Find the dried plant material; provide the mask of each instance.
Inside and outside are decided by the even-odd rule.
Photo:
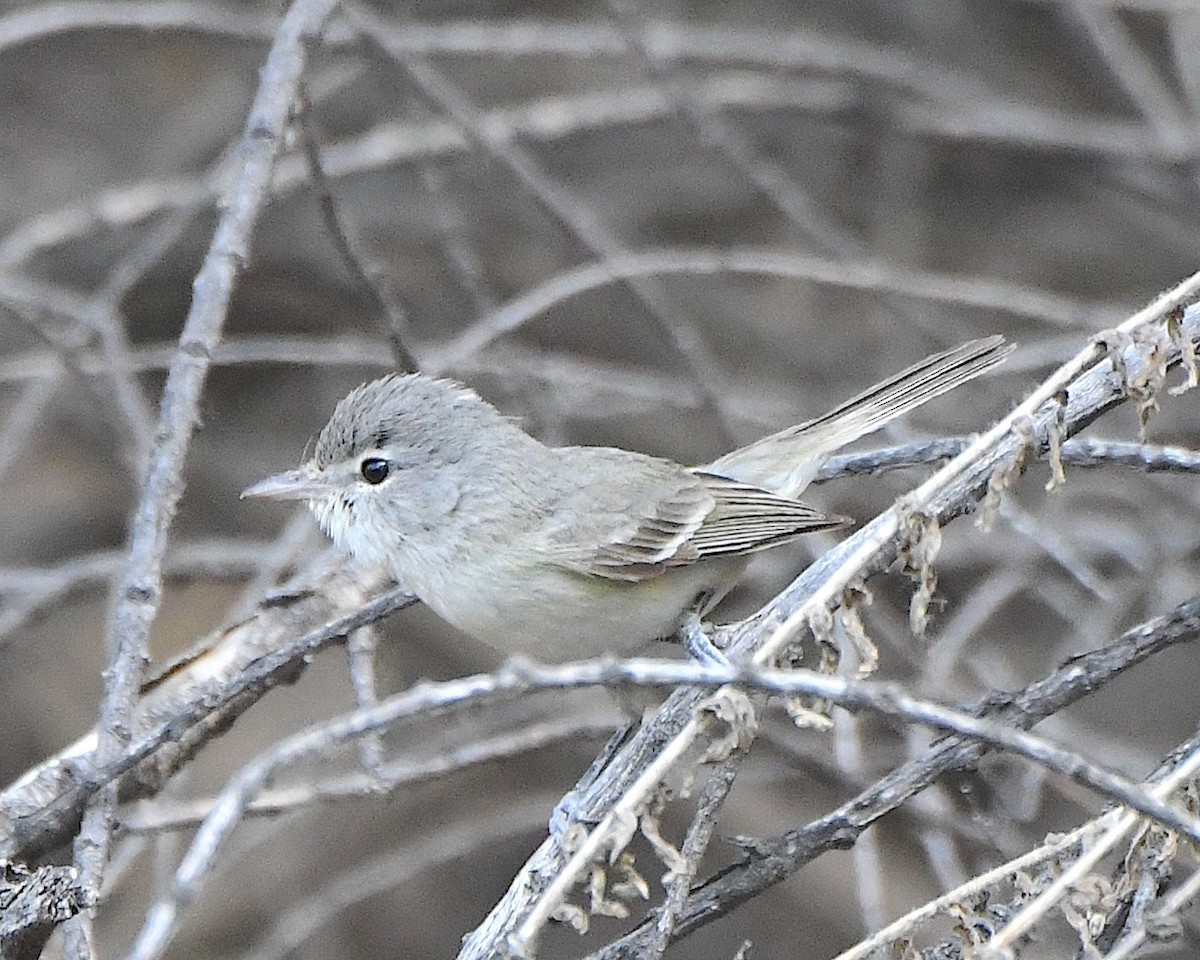
[[[929,607],[936,589],[937,579],[934,562],[941,548],[941,530],[936,518],[917,509],[905,509],[901,518],[902,537],[898,555],[902,569],[916,584],[909,608],[909,625],[915,637],[924,638],[928,626]]]
[[[636,871],[634,854],[626,850],[617,855],[608,865],[594,864],[589,872],[589,908],[592,914],[624,919],[630,915],[629,901],[647,899],[649,895],[649,883]]]
[[[657,816],[647,813],[641,820],[641,830],[643,835],[649,842],[660,859],[667,868],[667,877],[681,873],[686,867],[686,862],[679,849],[663,837],[661,833],[661,822]]]
[[[552,920],[569,925],[574,931],[580,935],[586,934],[590,926],[590,919],[588,913],[580,906],[570,903],[563,903],[555,907],[551,915]]]
[[[1180,849],[1178,833],[1147,821],[1142,826],[1136,840],[1131,843],[1122,864],[1122,871],[1115,885],[1114,899],[1119,901],[1132,900],[1140,890],[1147,889],[1159,890],[1170,881],[1172,868]]]
[[[985,532],[991,529],[998,514],[1003,495],[1018,479],[1037,450],[1037,441],[1033,422],[1027,417],[1017,419],[1014,423],[1014,429],[1021,437],[1023,442],[1007,464],[999,464],[988,479],[987,487],[976,523],[979,528]]]
[[[1156,869],[1159,865],[1171,863],[1179,853],[1179,833],[1148,822],[1144,826],[1138,841],[1132,845],[1125,859],[1125,868],[1127,875],[1134,875],[1147,864],[1152,864]]]
[[[983,946],[990,940],[994,930],[993,920],[986,914],[987,898],[983,895],[977,895],[947,906],[945,914],[955,922],[956,931],[962,944],[970,948],[977,948]]]
[[[614,824],[611,833],[610,851],[608,859],[610,863],[615,863],[620,854],[628,847],[638,829],[638,818],[623,810],[613,812]]]
[[[1079,950],[1076,955],[1083,960],[1102,960],[1102,956],[1094,941],[1095,935],[1100,931],[1095,926],[1092,915],[1065,902],[1062,906],[1062,913],[1067,922],[1077,933],[1079,940]]]
[[[822,701],[823,709],[813,707],[808,699],[797,697],[788,697],[784,703],[785,709],[793,724],[799,729],[825,733],[832,730],[833,723],[827,702]]]
[[[748,749],[758,731],[757,714],[749,697],[741,691],[727,686],[699,705],[698,711],[708,714],[726,727],[723,735],[714,736],[704,755],[704,763],[711,763],[723,761],[736,751]]]
[[[820,655],[816,669],[821,673],[835,674],[840,664],[840,653],[834,631],[835,624],[832,612],[828,608],[821,606],[808,617],[808,624]],[[786,708],[794,723],[802,728],[828,729],[831,724],[829,717],[830,705],[824,700],[817,698],[793,697],[786,702]]]
[[[1159,407],[1157,397],[1164,383],[1167,374],[1170,343],[1186,339],[1189,346],[1180,345],[1190,384],[1196,364],[1194,344],[1188,338],[1179,336],[1181,315],[1176,307],[1166,317],[1165,328],[1155,325],[1145,325],[1136,329],[1132,335],[1117,331],[1107,331],[1094,337],[1095,342],[1104,349],[1106,358],[1111,362],[1122,393],[1136,403],[1139,420],[1139,439],[1145,443],[1149,419]],[[1144,358],[1144,368],[1132,377],[1124,357],[1128,349],[1135,349]]]
[[[1177,307],[1168,313],[1165,321],[1167,333],[1170,340],[1180,351],[1180,361],[1186,375],[1184,382],[1171,388],[1168,392],[1172,395],[1180,395],[1200,385],[1200,358],[1198,358],[1196,343],[1183,329],[1182,324],[1184,313],[1183,307]]]
[[[698,768],[689,768],[684,774],[676,789],[676,795],[681,799],[688,799],[692,796],[697,780]]]
[[[1122,392],[1126,391],[1129,377],[1124,354],[1131,341],[1129,334],[1120,330],[1110,329],[1097,333],[1092,338],[1092,342],[1104,353],[1100,359],[1106,359],[1111,363]]]
[[[1015,871],[1011,876],[1013,887],[1017,894],[1014,904],[1022,904],[1037,897],[1059,878],[1064,867],[1076,861],[1079,855],[1080,841],[1067,835],[1052,833],[1045,837],[1043,848],[1046,856],[1034,867]]]
[[[1153,413],[1159,410],[1158,395],[1162,388],[1168,372],[1168,342],[1161,329],[1156,327],[1144,329],[1134,336],[1135,343],[1149,346],[1149,351],[1144,351],[1146,363],[1143,369],[1133,377],[1126,380],[1126,393],[1136,404],[1139,421],[1139,441],[1146,443],[1148,423]]]
[[[1066,430],[1065,419],[1069,392],[1065,389],[1056,394],[1053,401],[1055,405],[1054,415],[1047,428],[1048,451],[1048,463],[1052,475],[1044,487],[1047,492],[1056,492],[1067,483],[1062,458],[1062,447]]]
[[[606,893],[607,888],[608,872],[606,868],[599,864],[593,864],[589,872],[589,909],[591,914],[623,919],[629,916],[629,908],[621,901],[608,897]]]
[[[834,623],[832,614],[827,608],[822,608],[813,612],[808,619],[808,624],[814,640],[824,652],[829,651],[833,657],[837,657],[837,646],[834,634]]]
[[[612,879],[610,883],[610,891],[613,896],[625,901],[630,901],[635,899],[648,900],[650,892],[649,883],[636,868],[635,856],[626,850],[609,869]]]
[[[805,660],[805,651],[803,639],[798,638],[785,643],[774,659],[775,664],[781,668],[792,668],[802,666]]]
[[[846,638],[855,653],[858,665],[854,676],[859,679],[865,679],[877,670],[880,660],[878,647],[867,635],[860,613],[860,607],[868,605],[872,602],[872,595],[862,583],[848,588],[843,592],[842,601],[838,609],[838,617]]]
[[[831,612],[825,610],[825,615],[822,619],[827,619],[830,626],[829,641],[820,643],[819,648],[820,654],[817,667],[818,671],[825,674],[833,675],[837,673],[841,664],[841,649],[833,640],[834,635],[832,631],[833,617]]]
[[[588,832],[585,826],[579,822],[571,821],[560,835],[560,844],[565,855],[569,856],[579,849],[587,837]]]
[[[1094,874],[1088,877],[1086,882],[1079,885],[1060,904],[1062,915],[1078,935],[1081,951],[1080,956],[1094,960],[1099,960],[1101,955],[1094,942],[1102,932],[1109,919],[1109,911],[1114,903],[1112,887],[1107,878]]]

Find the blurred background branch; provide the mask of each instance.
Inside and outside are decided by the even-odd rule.
[[[343,568],[305,516],[236,501],[246,483],[297,463],[333,405],[353,385],[412,358],[427,370],[463,378],[548,442],[622,445],[692,463],[826,409],[919,357],[980,334],[1003,333],[1021,346],[999,372],[913,415],[832,469],[858,477],[810,493],[865,526],[1107,330],[1090,355],[1099,364],[1059,411],[1014,425],[1044,458],[1069,433],[1092,424],[1064,445],[1065,482],[1036,457],[996,477],[985,532],[967,521],[944,528],[924,639],[910,631],[912,578],[883,571],[838,597],[788,651],[804,664],[902,685],[915,698],[981,706],[1133,782],[1194,756],[1195,653],[1177,626],[1200,588],[1196,397],[1179,331],[1159,321],[1122,340],[1111,328],[1196,270],[1200,8],[1187,0],[297,5],[288,12],[242,3],[6,0],[0,7],[0,942],[25,956],[121,956],[164,894],[198,825],[253,758],[356,708],[368,715],[423,678],[450,680],[500,668],[499,659],[405,601],[377,572]],[[1200,942],[1185,896],[1196,867],[1186,844],[1144,821],[1103,820],[1102,799],[1000,751],[873,715],[791,700],[759,711],[754,739],[647,797],[616,861],[591,866],[537,941],[539,956],[832,956],[953,890],[956,895],[890,934],[927,956],[987,941],[1020,913],[1037,937],[1008,944],[1020,956],[1194,956]],[[621,717],[586,691],[537,691],[489,708],[434,713],[382,729],[362,747],[280,771],[280,782],[249,800],[205,887],[175,918],[166,956],[453,956],[544,839],[554,803],[572,788]],[[768,636],[836,555],[786,588],[835,539],[823,534],[759,560],[718,614]],[[221,264],[223,290],[192,284],[249,179],[255,207]],[[68,870],[87,798],[110,783],[120,803],[95,807],[81,884]],[[610,786],[663,746],[653,724],[615,759]],[[333,14],[296,46],[293,73],[262,72],[273,47]],[[69,938],[49,931],[95,897],[95,917]],[[665,717],[685,724],[698,693],[668,698]],[[208,311],[203,336],[184,335],[189,311]],[[349,657],[315,655],[350,634]]]

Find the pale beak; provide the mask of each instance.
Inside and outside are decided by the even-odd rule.
[[[240,495],[242,499],[256,497],[283,500],[310,500],[319,499],[329,494],[330,486],[327,481],[307,468],[301,468],[268,477],[246,488]]]

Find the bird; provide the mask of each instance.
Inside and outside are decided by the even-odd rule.
[[[462,383],[421,373],[393,373],[356,387],[338,403],[303,466],[253,483],[241,496],[306,501],[326,535],[358,561],[381,565],[446,622],[501,652],[553,664],[602,654],[625,655],[677,634],[683,621],[708,613],[737,582],[752,555],[814,532],[842,527],[848,518],[826,514],[797,499],[832,452],[1001,363],[1014,347],[993,335],[932,355],[813,419],[788,427],[698,467],[612,446],[547,446]]]

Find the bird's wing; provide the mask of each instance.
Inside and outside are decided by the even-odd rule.
[[[749,554],[786,542],[806,533],[841,526],[846,518],[824,515],[807,505],[742,482],[652,458],[622,459],[626,484],[619,494],[608,484],[574,492],[562,511],[565,516],[590,519],[578,526],[552,528],[547,539],[557,563],[580,573],[616,580],[641,581],[706,558]]]
[[[702,471],[691,471],[715,501],[715,506],[688,541],[700,557],[747,554],[772,547],[808,533],[840,527],[849,522],[849,518],[824,514],[803,502],[781,496],[763,488]]]

